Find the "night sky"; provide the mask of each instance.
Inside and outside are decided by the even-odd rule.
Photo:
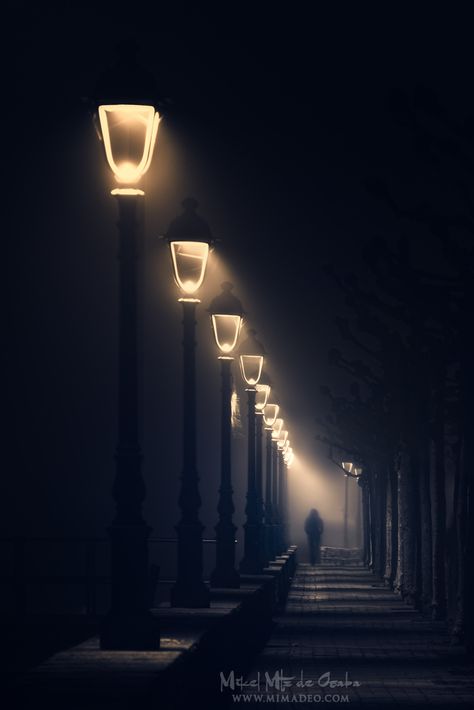
[[[399,227],[388,212],[363,186],[367,177],[382,176],[401,194],[427,194],[433,178],[418,159],[409,135],[395,122],[391,108],[396,90],[411,93],[423,86],[434,90],[454,118],[461,120],[473,111],[471,23],[451,10],[449,18],[430,7],[400,11],[400,5],[317,4],[310,16],[299,7],[263,12],[241,4],[223,5],[217,14],[195,4],[175,12],[138,3],[122,11],[116,5],[34,8],[20,2],[5,17],[3,34],[10,49],[5,88],[9,129],[2,142],[10,163],[7,173],[12,193],[5,207],[11,223],[3,235],[4,271],[9,289],[6,346],[7,467],[2,483],[0,526],[4,533],[102,534],[114,511],[110,495],[115,441],[116,371],[116,255],[115,204],[109,193],[111,180],[84,101],[101,72],[112,62],[117,39],[132,38],[139,43],[141,63],[152,71],[169,103],[159,135],[156,155],[146,182],[143,314],[143,388],[145,473],[148,489],[146,516],[158,534],[173,534],[180,454],[180,314],[165,243],[159,240],[187,195],[194,195],[219,242],[202,297],[198,334],[200,468],[203,473],[203,517],[208,527],[214,524],[218,470],[215,442],[219,431],[219,374],[205,309],[224,277],[230,279],[269,354],[271,374],[292,430],[295,447],[309,459],[317,453],[315,419],[324,409],[319,386],[328,383],[343,394],[348,383],[328,362],[328,350],[339,343],[333,317],[346,312],[343,299],[323,272],[325,263],[369,279],[360,251],[367,239],[380,234],[395,240]],[[435,266],[437,258],[421,235],[407,231],[428,266]],[[236,441],[235,460],[244,461],[243,445]]]

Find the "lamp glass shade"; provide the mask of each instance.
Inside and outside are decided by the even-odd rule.
[[[147,171],[150,165],[156,140],[160,117],[153,106],[129,104],[117,104],[113,105],[101,105],[98,109],[102,138],[108,163],[118,182],[127,185],[135,185]]]
[[[275,404],[266,404],[263,411],[264,417],[264,422],[267,427],[273,427],[277,418],[279,410],[279,406]]]
[[[280,431],[280,433],[277,444],[279,449],[282,450],[285,444],[288,435],[288,431],[286,430],[282,430],[284,431]]]
[[[240,355],[240,361],[242,376],[245,381],[249,386],[253,387],[258,383],[261,376],[264,358],[262,355]]]
[[[255,403],[256,410],[262,413],[266,405],[271,389],[270,385],[266,384],[257,384],[256,387],[257,392],[256,393],[256,405]]]
[[[354,466],[353,471],[356,477],[360,477],[362,473],[363,470],[362,467],[355,467]]]
[[[352,462],[351,462],[342,462],[342,466],[345,471],[351,473],[354,465]]]
[[[286,464],[288,468],[290,468],[294,460],[294,454],[291,448],[287,456]]]
[[[281,418],[277,418],[273,426],[272,439],[274,440],[278,440],[283,426],[284,420]]]
[[[170,245],[175,281],[179,287],[186,295],[191,296],[200,288],[204,279],[209,253],[209,245],[207,242],[195,241],[171,241]]]
[[[211,319],[215,341],[220,351],[224,354],[228,355],[233,351],[236,345],[240,331],[243,318],[239,315],[229,314],[212,314]]]

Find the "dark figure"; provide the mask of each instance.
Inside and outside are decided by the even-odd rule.
[[[311,565],[319,564],[321,560],[320,548],[321,538],[324,529],[324,525],[319,513],[316,509],[312,509],[305,521],[304,528],[306,534],[307,534]]]

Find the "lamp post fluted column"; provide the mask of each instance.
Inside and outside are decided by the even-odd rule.
[[[257,514],[259,522],[260,532],[259,546],[260,548],[260,556],[263,567],[268,561],[266,554],[265,539],[264,514],[263,474],[263,411],[258,409],[255,413],[256,435],[256,478],[257,500]]]
[[[256,435],[255,412],[256,390],[248,387],[247,391],[248,397],[248,469],[246,506],[245,510],[246,516],[246,521],[244,525],[245,534],[244,543],[244,556],[240,564],[240,573],[251,574],[259,573],[263,567],[263,563],[261,551],[261,513],[257,490],[256,469]]]
[[[196,460],[196,403],[195,342],[196,307],[200,300],[189,298],[180,299],[183,310],[183,465],[181,479],[181,488],[178,501],[181,512],[181,518],[176,527],[178,536],[177,575],[176,583],[171,591],[171,606],[176,607],[200,608],[209,606],[210,598],[209,589],[202,579],[203,569],[203,551],[202,534],[204,527],[199,519],[199,509],[201,505],[199,490],[199,479]]]
[[[343,516],[344,514],[343,523],[343,547],[348,549],[348,509],[349,487],[349,478],[347,474],[344,477],[344,507]]]
[[[287,548],[286,533],[286,525],[287,521],[286,516],[285,483],[286,473],[286,467],[281,449],[278,453],[279,463],[279,499],[280,521],[280,552],[284,552]]]
[[[119,309],[118,372],[118,440],[115,457],[116,469],[113,491],[117,511],[109,530],[111,546],[111,608],[102,625],[100,639],[101,647],[111,649],[151,649],[159,647],[159,635],[157,622],[149,610],[151,603],[148,582],[148,540],[151,529],[143,519],[142,506],[145,496],[145,486],[142,474],[142,454],[139,440],[138,353],[137,337],[138,325],[138,275],[137,265],[138,255],[137,216],[138,196],[118,194],[117,198],[119,215],[118,225],[119,235]]]
[[[265,548],[266,552],[265,557],[267,562],[273,559],[275,555],[274,548],[273,502],[272,491],[273,478],[272,467],[272,460],[273,456],[272,447],[272,427],[265,427],[266,466],[265,487],[265,508],[264,512],[265,528]]]
[[[277,441],[273,440],[272,445],[273,449],[272,456],[272,464],[273,484],[272,488],[273,496],[273,503],[272,507],[273,515],[273,557],[281,553],[281,539],[280,516],[279,493],[279,461]]]
[[[232,482],[231,477],[231,407],[232,381],[231,368],[233,359],[229,357],[220,357],[222,386],[221,391],[221,477],[218,507],[219,519],[215,528],[216,532],[216,566],[211,578],[211,583],[213,587],[235,588],[240,586],[240,576],[235,567],[235,533],[237,529],[232,520],[234,511]]]

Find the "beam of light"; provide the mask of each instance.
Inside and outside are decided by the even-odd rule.
[[[288,493],[290,512],[290,524],[292,541],[296,544],[301,545],[301,559],[306,562],[307,556],[307,542],[304,530],[304,521],[311,508],[316,508],[319,512],[325,525],[322,541],[322,545],[340,546],[342,542],[343,524],[344,480],[342,476],[334,476],[333,470],[324,468],[310,458],[298,453],[294,453],[291,469],[291,473],[288,477]],[[349,522],[350,526],[349,531],[352,535],[353,514],[351,509]]]
[[[135,184],[148,170],[150,166],[160,121],[160,117],[153,106],[128,104],[119,104],[115,105],[102,105],[98,108],[102,138],[108,163],[117,181],[129,185]]]

